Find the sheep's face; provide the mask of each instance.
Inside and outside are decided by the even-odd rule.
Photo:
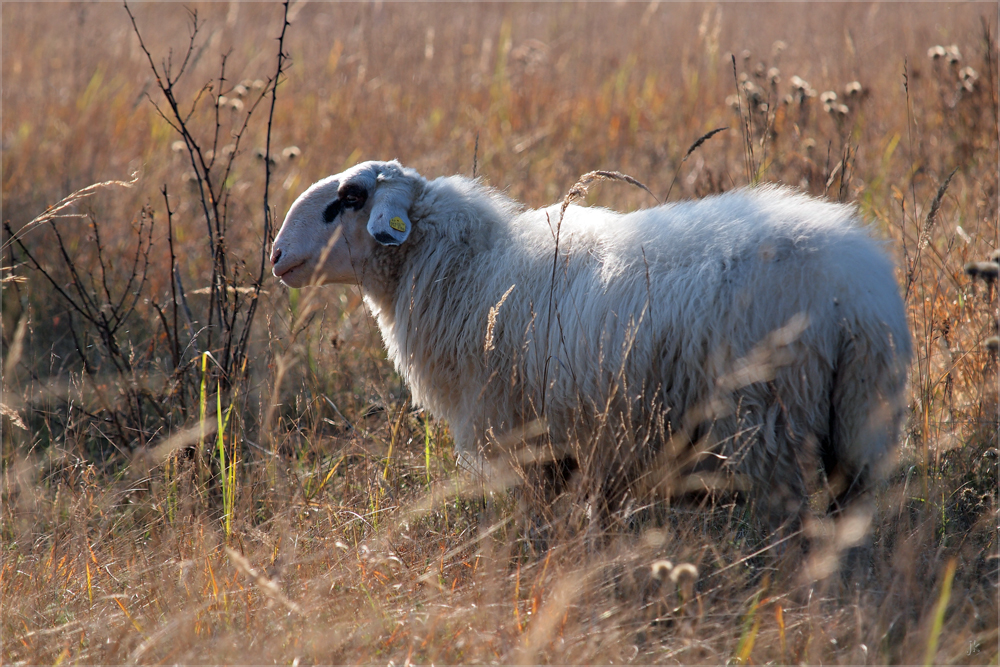
[[[314,184],[293,203],[273,244],[271,256],[274,275],[290,287],[336,283],[361,284],[366,267],[377,245],[394,246],[402,244],[408,237],[412,227],[408,214],[416,182],[415,174],[406,173],[398,163],[394,162],[366,162],[340,174],[326,178]]]

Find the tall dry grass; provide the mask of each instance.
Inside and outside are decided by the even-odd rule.
[[[582,173],[604,168],[634,175],[659,196],[693,197],[765,180],[856,203],[898,260],[916,348],[900,461],[878,498],[872,525],[814,519],[807,556],[773,547],[752,530],[746,507],[722,496],[702,505],[661,503],[601,525],[569,507],[561,528],[539,542],[524,525],[518,493],[470,489],[454,462],[446,427],[412,410],[354,289],[286,290],[270,279],[264,284],[246,366],[220,371],[220,338],[207,332],[212,266],[197,167],[152,103],[164,102],[124,9],[110,4],[3,5],[2,215],[25,246],[3,240],[3,395],[0,632],[7,662],[562,662],[995,663],[997,659],[997,360],[986,344],[996,334],[997,290],[964,271],[998,247],[997,18],[992,5],[332,4],[292,4],[285,48],[292,62],[278,88],[271,129],[270,205],[278,219],[308,183],[363,159],[394,157],[428,175],[472,172],[533,206],[557,201]],[[177,94],[185,111],[203,93],[188,122],[198,143],[222,155],[275,71],[282,6],[232,3],[196,6],[200,28]],[[267,102],[251,116],[227,178],[216,181],[228,195],[225,253],[232,267],[254,267],[265,241],[264,202]],[[190,15],[177,4],[140,4],[131,8],[154,61],[178,68],[189,42]],[[587,201],[621,208],[646,206],[649,196],[629,188],[599,187]],[[48,206],[95,182],[131,179],[134,186],[101,188],[25,231]],[[92,299],[94,323],[74,311],[57,287],[79,302]],[[253,271],[238,269],[223,290],[252,285]],[[149,258],[140,287],[132,268],[137,249]],[[687,155],[694,140],[719,127],[727,128]],[[219,93],[242,103],[214,110]]]

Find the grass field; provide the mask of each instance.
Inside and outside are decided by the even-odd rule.
[[[998,216],[997,4],[979,4],[429,4],[378,2],[361,4],[295,3],[283,34],[280,3],[140,4],[112,4],[7,3],[2,6],[2,332],[3,346],[0,661],[7,663],[683,663],[998,663],[998,402],[996,289],[964,270],[1000,246]],[[354,287],[287,290],[271,277],[262,253],[292,201],[310,183],[362,160],[395,158],[429,176],[472,172],[533,207],[559,201],[582,173],[597,169],[624,171],[674,201],[769,181],[856,204],[897,261],[915,346],[900,459],[882,489],[871,526],[836,526],[819,514],[810,525],[811,551],[796,561],[748,529],[745,507],[723,497],[707,506],[658,503],[640,526],[613,521],[560,531],[545,550],[526,537],[516,491],[477,492],[462,480],[445,424],[413,409]],[[607,182],[592,189],[587,202],[626,210],[650,204],[640,190]],[[662,558],[675,563],[678,582],[653,579],[651,565]],[[871,542],[860,560],[842,559],[854,531]],[[728,127],[687,154],[698,137]]]

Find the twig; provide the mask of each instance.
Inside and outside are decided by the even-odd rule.
[[[277,88],[282,79],[285,63],[289,56],[284,51],[284,42],[289,21],[290,0],[285,0],[283,7],[282,28],[278,40],[277,69],[271,87],[271,97],[266,136],[265,159],[265,182],[263,199],[264,223],[259,273],[254,285],[254,291],[247,314],[245,325],[234,355],[237,359],[242,360],[247,347],[251,325],[259,302],[259,296],[265,274],[267,256],[271,243],[271,213],[269,199],[269,190],[271,178],[270,158],[271,140]]]

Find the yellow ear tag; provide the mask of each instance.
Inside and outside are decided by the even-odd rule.
[[[400,232],[405,232],[406,228],[405,224],[400,217],[396,216],[396,217],[391,218],[389,224],[391,228]]]

